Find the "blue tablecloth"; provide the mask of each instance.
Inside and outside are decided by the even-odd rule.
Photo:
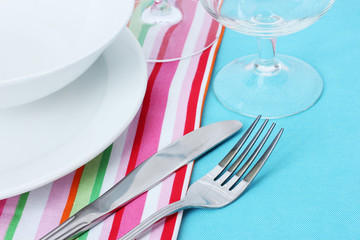
[[[360,16],[360,4],[354,1],[337,1],[329,12],[318,22],[303,31],[278,39],[277,52],[297,57],[309,63],[318,70],[324,79],[324,91],[318,102],[310,109],[302,113],[289,117],[275,120],[278,128],[285,127],[284,134],[273,154],[250,187],[240,199],[226,208],[213,210],[196,209],[187,211],[184,215],[182,226],[179,235],[179,240],[207,239],[360,239],[360,74]],[[239,57],[257,52],[257,47],[255,38],[239,34],[227,29],[218,55],[213,75],[229,62]],[[222,120],[237,119],[243,122],[245,130],[254,119],[233,113],[224,108],[216,99],[210,84],[203,115],[202,126]],[[193,170],[192,183],[204,175],[218,162],[237,140],[238,135],[197,161]]]

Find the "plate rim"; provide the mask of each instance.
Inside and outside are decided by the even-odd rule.
[[[20,186],[10,186],[6,188],[2,188],[0,192],[0,200],[21,194],[35,189],[50,183],[72,172],[90,161],[102,152],[114,142],[126,129],[139,111],[145,95],[147,84],[147,63],[141,47],[138,41],[131,31],[125,26],[118,38],[124,38],[133,52],[132,56],[140,63],[135,67],[141,79],[142,86],[137,86],[141,97],[134,105],[131,113],[127,116],[126,123],[114,130],[112,136],[109,136],[106,141],[99,143],[97,149],[91,149],[84,154],[83,158],[61,169],[57,169],[51,172],[51,178],[48,173],[46,176],[39,176],[28,181],[24,178],[25,183]],[[74,136],[68,141],[70,142],[78,136]],[[62,145],[54,151],[56,151],[64,147]],[[0,178],[0,181],[11,181]],[[15,171],[14,175],[18,176]],[[106,57],[106,49],[104,52]],[[120,56],[123,58],[126,56]],[[19,171],[16,167],[15,169]]]

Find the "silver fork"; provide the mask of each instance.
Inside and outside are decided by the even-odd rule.
[[[259,137],[269,120],[265,120],[261,127],[233,164],[227,169],[228,166],[250,135],[261,117],[259,115],[249,128],[235,145],[219,164],[203,177],[191,185],[187,192],[186,196],[182,199],[167,206],[154,213],[142,222],[136,227],[119,239],[122,240],[133,240],[152,225],[161,219],[174,213],[183,210],[191,208],[218,208],[223,207],[233,202],[241,195],[258,173],[270,155],[281,136],[283,129],[282,127],[272,142],[254,166],[242,180],[241,178],[253,162],[269,137],[276,123],[272,124],[270,128],[252,154],[239,170],[235,173],[237,169],[243,161]]]

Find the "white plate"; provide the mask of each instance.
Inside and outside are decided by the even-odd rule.
[[[0,108],[10,107],[35,100],[50,94],[65,86],[78,77],[92,65],[105,49],[110,44],[126,25],[132,13],[135,0],[16,0],[0,0]]]
[[[0,199],[12,196],[37,188],[63,176],[81,166],[99,154],[117,138],[128,125],[136,114],[142,102],[145,92],[147,81],[147,68],[141,47],[130,31],[126,27],[121,34],[88,71],[68,86],[50,96],[28,104],[0,110]]]

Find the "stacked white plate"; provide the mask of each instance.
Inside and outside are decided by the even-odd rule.
[[[0,88],[0,200],[41,186],[63,176],[81,166],[93,158],[111,144],[125,129],[137,113],[145,94],[147,75],[146,63],[140,45],[126,26],[132,12],[134,2],[129,0],[32,0],[6,0],[0,2]]]

